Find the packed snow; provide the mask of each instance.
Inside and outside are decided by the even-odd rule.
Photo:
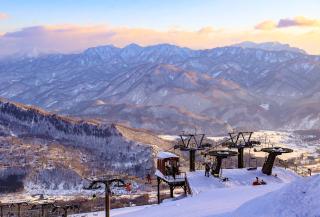
[[[239,208],[231,214],[221,215],[224,217],[230,216],[245,217],[320,217],[320,208],[319,204],[320,198],[320,175],[315,175],[315,176],[304,178],[302,178],[283,188],[263,196],[255,199],[244,204]]]
[[[187,174],[189,183],[193,193],[192,195],[179,200],[175,199],[166,200],[159,205],[152,205],[137,207],[124,208],[111,210],[111,216],[124,217],[139,217],[143,216],[158,217],[168,216],[183,217],[200,217],[231,216],[226,213],[237,211],[237,209],[248,202],[260,197],[289,185],[292,181],[299,180],[298,176],[290,171],[275,167],[273,172],[278,176],[269,176],[262,174],[260,167],[256,170],[236,169],[227,169],[223,170],[223,176],[229,178],[229,181],[225,182],[217,178],[204,176],[204,171],[200,171],[192,172]],[[74,217],[91,217],[95,216],[99,217],[104,215],[104,212],[98,212],[94,213],[71,215]],[[254,186],[252,184],[256,177],[262,179],[268,183],[266,185]]]
[[[238,169],[222,169],[222,177],[228,177],[229,181],[223,182],[219,179],[211,177],[209,178],[205,177],[203,171],[190,172],[186,175],[188,175],[188,181],[192,190],[193,194],[197,194],[203,192],[209,191],[213,189],[220,188],[232,188],[246,186],[252,186],[252,183],[257,176],[260,180],[264,180],[268,184],[282,184],[289,183],[297,179],[298,176],[294,173],[290,171],[287,171],[281,168],[277,168],[277,167],[273,169],[273,176],[269,176],[262,173],[260,167],[256,170]],[[276,177],[274,176],[276,173]]]

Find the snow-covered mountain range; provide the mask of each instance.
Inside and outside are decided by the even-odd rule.
[[[234,46],[245,48],[250,48],[267,50],[272,51],[287,51],[294,52],[298,53],[307,54],[304,50],[294,47],[292,47],[288,44],[284,44],[277,42],[272,42],[258,43],[247,41],[241,43],[233,45]]]
[[[309,129],[319,127],[320,109],[319,105],[320,91],[320,56],[309,55],[298,49],[276,43],[255,44],[246,42],[236,45],[204,50],[196,50],[165,44],[143,47],[133,43],[121,49],[110,45],[90,48],[81,53],[64,55],[59,54],[41,55],[35,58],[20,56],[0,59],[0,96],[20,102],[39,106],[48,110],[70,115],[94,118],[111,122],[119,122],[128,124],[134,127],[145,128],[171,134],[184,130],[201,130],[211,134],[221,133],[232,127],[243,127],[253,129]]]

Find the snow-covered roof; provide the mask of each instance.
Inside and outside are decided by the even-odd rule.
[[[158,159],[175,158],[178,158],[178,156],[170,152],[159,152],[157,156]]]

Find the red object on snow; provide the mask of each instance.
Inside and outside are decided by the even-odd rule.
[[[132,190],[131,187],[131,183],[126,183],[128,184],[125,184],[126,191],[130,192]]]
[[[255,186],[257,185],[261,185],[261,183],[257,181],[255,181],[251,184]]]

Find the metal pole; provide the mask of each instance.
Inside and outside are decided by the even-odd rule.
[[[22,216],[20,214],[20,204],[18,204],[18,217]]]
[[[194,149],[190,149],[189,154],[190,154],[189,158],[190,156],[190,163],[189,161],[190,165],[189,164],[190,169],[189,167],[190,172],[196,171],[195,170],[195,154],[196,150]]]
[[[217,162],[216,167],[213,171],[213,175],[219,175],[220,173],[220,171],[222,163],[222,158],[217,156]]]
[[[84,188],[89,190],[92,189],[97,189],[101,187],[96,185],[99,184],[103,184],[105,188],[105,217],[110,217],[110,198],[111,194],[110,185],[115,182],[118,183],[118,187],[124,187],[125,185],[124,181],[123,181],[120,179],[112,179],[108,180],[96,180],[92,182],[88,188]]]
[[[161,201],[160,200],[160,179],[161,178],[157,177],[157,193],[158,203],[159,205]]]
[[[238,148],[238,168],[244,168],[244,163],[243,162],[244,158],[243,160],[244,156],[244,148],[240,147],[242,148]]]
[[[272,153],[269,153],[268,157],[264,164],[263,163],[262,172],[267,175],[271,175],[272,174],[272,170],[276,157],[278,154],[274,152],[270,152]]]
[[[44,205],[42,205],[41,208],[41,217],[44,217]]]
[[[170,197],[173,198],[173,190],[174,192],[173,186],[170,186]]]
[[[105,188],[105,207],[106,213],[105,217],[110,217],[110,196],[109,191],[109,187],[106,183]]]

